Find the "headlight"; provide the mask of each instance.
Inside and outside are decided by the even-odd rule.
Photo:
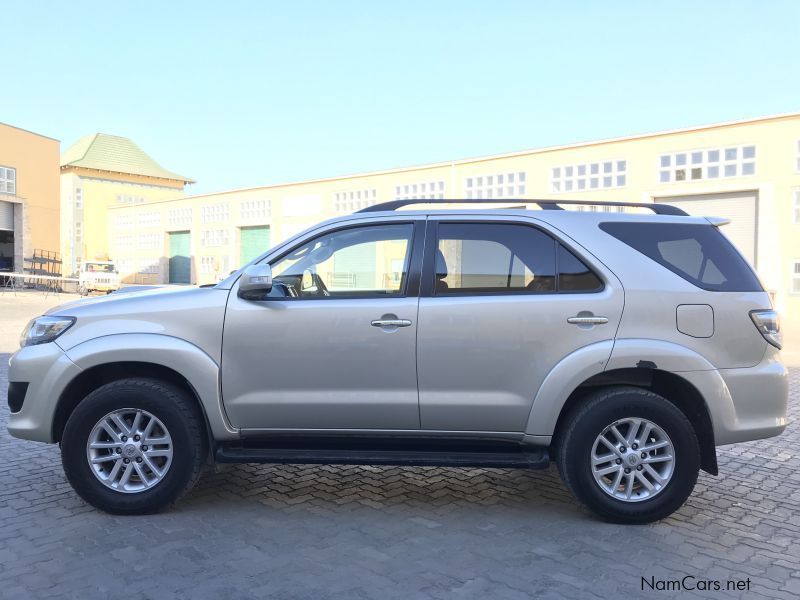
[[[73,317],[46,316],[42,316],[31,320],[26,326],[23,331],[20,340],[20,346],[23,347],[50,342],[56,339],[70,327],[77,320]]]
[[[750,316],[755,325],[766,341],[779,349],[782,347],[782,337],[780,329],[780,321],[778,312],[773,310],[755,310],[750,312]]]

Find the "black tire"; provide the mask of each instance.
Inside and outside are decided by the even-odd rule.
[[[700,468],[700,447],[694,428],[683,413],[674,405],[660,395],[641,388],[620,386],[601,390],[591,394],[566,417],[557,438],[556,461],[561,476],[567,487],[579,502],[601,518],[610,522],[634,524],[648,523],[667,517],[683,505],[695,486]],[[591,459],[592,448],[597,437],[607,427],[618,420],[632,417],[645,418],[659,426],[669,437],[674,448],[674,472],[662,490],[651,498],[635,502],[620,500],[605,492],[595,480],[592,472]]]
[[[181,389],[163,381],[138,377],[115,381],[104,385],[92,392],[78,404],[66,423],[61,442],[62,463],[67,479],[75,490],[86,502],[99,509],[114,514],[145,514],[159,511],[170,506],[192,488],[198,478],[208,455],[208,446],[203,417],[196,402]],[[101,482],[94,474],[87,459],[87,442],[92,429],[105,415],[122,408],[143,409],[157,417],[166,427],[172,439],[172,463],[161,481],[149,489],[133,493],[125,493],[111,489]]]

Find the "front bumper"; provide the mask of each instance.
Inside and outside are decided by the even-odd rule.
[[[716,446],[773,437],[783,432],[787,424],[788,382],[788,372],[781,361],[779,351],[769,346],[762,361],[755,367],[678,373],[693,384],[706,400],[711,416]]]
[[[21,410],[10,414],[8,422],[8,431],[12,436],[24,439],[53,443],[53,424],[56,407],[63,390],[73,378],[82,370],[71,361],[55,342],[21,348],[9,360],[8,382],[27,382],[28,384]]]

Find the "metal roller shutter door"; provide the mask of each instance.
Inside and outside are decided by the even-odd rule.
[[[14,231],[14,212],[13,203],[5,201],[0,201],[0,230]]]
[[[658,198],[657,202],[670,204],[679,207],[692,216],[716,216],[730,219],[730,223],[722,227],[721,231],[726,235],[752,265],[756,265],[756,220],[757,196],[755,192],[736,193]]]

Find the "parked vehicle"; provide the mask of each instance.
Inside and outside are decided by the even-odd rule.
[[[100,260],[81,261],[79,276],[79,285],[78,290],[81,295],[85,296],[94,291],[109,293],[120,289],[120,276],[113,262]]]
[[[546,468],[554,460],[570,492],[601,518],[639,524],[663,518],[681,506],[693,490],[699,469],[717,475],[716,446],[779,435],[786,426],[787,373],[779,357],[781,339],[777,315],[754,272],[719,229],[722,220],[691,217],[669,205],[638,205],[656,214],[557,210],[570,202],[525,201],[549,210],[502,209],[394,210],[417,201],[396,201],[324,222],[275,247],[214,287],[183,290],[159,289],[92,299],[61,306],[30,322],[9,367],[9,432],[20,438],[60,444],[66,476],[80,496],[96,507],[114,513],[145,513],[169,506],[192,487],[209,457],[220,462],[438,465],[480,467]]]

